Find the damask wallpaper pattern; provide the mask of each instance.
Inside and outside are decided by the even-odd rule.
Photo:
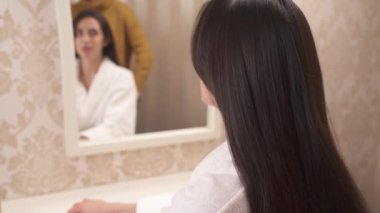
[[[380,196],[380,95],[380,15],[378,11],[380,7],[380,2],[376,0],[350,1],[342,1],[338,0],[327,1],[298,0],[299,6],[303,8],[309,20],[315,36],[323,71],[327,103],[329,110],[329,114],[339,149],[345,161],[348,165],[373,212],[380,212],[380,206],[377,201]]]
[[[0,175],[0,199],[10,199],[43,194],[158,175],[191,170],[198,161],[211,149],[217,145],[218,141],[172,146],[129,152],[123,152],[76,158],[69,158],[65,156],[63,141],[60,74],[57,30],[54,17],[54,6],[51,0],[18,0],[12,1],[0,0]],[[324,74],[327,101],[334,130],[340,151],[371,208],[375,212],[380,212],[380,205],[376,202],[380,194],[380,54],[380,3],[376,0],[352,0],[348,2],[344,0],[296,0],[309,20],[314,33]]]

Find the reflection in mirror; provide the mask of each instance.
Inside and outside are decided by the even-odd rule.
[[[110,28],[105,18],[99,12],[92,10],[83,10],[76,15],[73,26],[75,45],[75,51],[78,58],[77,62],[77,75],[78,81],[76,102],[79,120],[79,134],[81,139],[109,139],[115,137],[123,137],[135,133],[136,113],[137,91],[132,72],[129,70],[117,65],[117,59],[115,53],[115,47]]]
[[[131,0],[122,2],[117,0],[97,0],[93,1],[81,0],[72,4],[72,10],[73,16],[83,16],[74,22],[75,44],[76,53],[79,59],[77,64],[79,85],[77,89],[77,100],[80,134],[82,139],[105,139],[125,136],[137,133],[143,133],[206,126],[206,106],[201,102],[199,86],[199,81],[192,67],[190,55],[190,46],[191,28],[202,1],[193,1],[163,0],[159,1],[139,0]],[[84,8],[99,11],[108,22],[105,24],[95,16],[89,17],[83,14]],[[115,39],[108,38],[107,23]],[[110,49],[115,48],[115,55],[107,54],[106,48]],[[153,66],[151,67],[150,48],[154,54]],[[125,13],[117,15],[116,9]],[[140,95],[136,104],[137,94]],[[108,59],[103,60],[104,54]],[[135,81],[131,81],[132,77],[132,73]],[[141,23],[141,29],[137,26]]]
[[[154,57],[153,69],[146,83],[143,93],[143,99],[141,104],[138,109],[138,113],[137,132],[148,132],[204,126],[206,125],[206,106],[202,102],[200,96],[199,80],[194,70],[191,62],[190,47],[190,42],[193,24],[197,13],[203,2],[198,0],[162,0],[158,1],[142,0],[127,1],[133,7],[141,21],[147,35],[152,46]]]
[[[222,124],[219,112],[214,108],[205,106],[201,101],[200,94],[199,81],[192,66],[190,58],[190,40],[192,28],[196,16],[204,0],[162,0],[158,1],[142,0],[130,0],[122,3],[128,4],[140,23],[152,50],[154,58],[151,71],[142,88],[138,90],[136,130],[136,134],[125,137],[117,137],[110,139],[100,139],[82,140],[78,143],[79,134],[78,113],[76,106],[76,92],[78,80],[77,64],[74,55],[75,50],[74,43],[73,21],[69,1],[54,0],[59,39],[62,83],[64,115],[65,148],[68,156],[79,156],[148,148],[189,143],[205,142],[211,140],[219,140],[223,138]],[[132,55],[130,67],[131,72],[136,79],[136,55]],[[99,1],[111,2],[113,0],[94,0]]]

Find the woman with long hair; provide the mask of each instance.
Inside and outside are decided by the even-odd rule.
[[[192,44],[192,57],[195,69],[201,80],[202,98],[208,105],[213,105],[219,109],[224,120],[228,142],[222,145],[210,154],[198,165],[188,185],[176,194],[168,207],[164,208],[162,212],[234,212],[271,213],[365,213],[367,210],[357,189],[335,146],[329,126],[326,110],[321,70],[312,34],[306,19],[300,9],[290,0],[211,0],[204,5],[194,32]],[[114,207],[121,204],[107,204],[96,201],[88,200],[75,205],[72,212],[93,212],[80,210],[96,205]],[[148,204],[140,202],[136,204],[126,204],[118,210],[132,210],[129,212],[142,212],[143,206]]]
[[[109,25],[105,18],[98,12],[91,10],[85,10],[78,13],[74,20],[75,48],[78,59],[77,70],[78,68],[77,105],[80,134],[81,139],[107,139],[135,134],[136,118],[137,90],[132,71],[120,66],[119,67],[116,59],[114,42]]]

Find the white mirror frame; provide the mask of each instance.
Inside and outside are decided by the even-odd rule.
[[[72,70],[75,70],[74,45],[71,10],[69,0],[54,0],[56,18],[58,30],[58,34],[60,53],[60,66],[62,82],[62,87],[63,105],[65,146],[67,155],[71,157],[121,151],[148,148],[161,146],[174,145],[185,143],[193,143],[217,139],[221,139],[223,135],[221,118],[219,112],[214,108],[208,106],[207,113],[207,125],[203,127],[190,128],[157,132],[139,134],[122,138],[118,138],[113,140],[92,140],[88,142],[84,141],[79,141],[79,136],[77,116],[75,101],[76,75]],[[68,86],[68,81],[74,84]]]

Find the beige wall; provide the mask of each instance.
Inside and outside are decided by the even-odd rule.
[[[42,194],[157,175],[189,170],[217,143],[207,142],[199,144],[174,146],[130,152],[122,152],[79,158],[67,158],[64,153],[63,140],[58,47],[53,5],[50,0],[18,1],[0,1],[0,171],[0,199],[10,199]],[[353,0],[348,2],[343,0],[297,0],[307,16],[314,32],[324,73],[328,105],[340,149],[350,169],[374,212],[380,212],[380,205],[375,202],[380,196],[380,101],[380,15],[378,11],[380,7],[378,0]]]
[[[339,148],[355,179],[372,209],[376,213],[380,212],[380,206],[378,201],[380,196],[380,12],[380,2],[376,0],[353,0],[349,1],[339,0],[297,0],[310,22],[316,41],[323,70],[329,114],[332,121]]]

